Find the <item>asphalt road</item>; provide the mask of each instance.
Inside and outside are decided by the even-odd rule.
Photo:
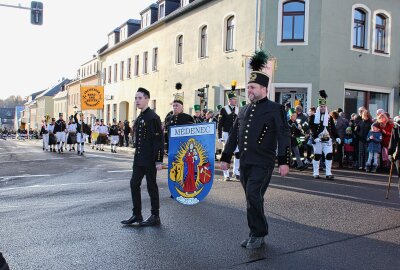
[[[400,204],[397,187],[393,188],[388,201],[384,199],[387,175],[347,171],[335,171],[336,181],[314,180],[311,176],[311,171],[291,173],[290,177],[282,178],[274,175],[266,196],[265,207],[268,217],[270,233],[266,238],[267,246],[260,250],[252,251],[241,248],[240,243],[248,234],[246,219],[244,194],[239,183],[216,181],[207,199],[195,206],[184,206],[171,199],[166,180],[166,170],[158,174],[160,192],[162,225],[158,227],[125,227],[120,224],[121,220],[130,217],[132,206],[129,189],[132,161],[132,153],[111,153],[88,150],[84,158],[68,152],[61,155],[43,152],[39,143],[0,140],[0,249],[13,269],[208,269],[400,269]],[[143,213],[146,218],[150,213],[150,203],[144,180],[142,187]]]

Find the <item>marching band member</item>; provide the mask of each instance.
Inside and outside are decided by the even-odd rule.
[[[83,156],[84,150],[84,144],[89,135],[88,134],[90,133],[90,129],[88,125],[83,121],[83,113],[80,113],[79,116],[80,116],[80,120],[77,119],[77,114],[74,115],[75,122],[77,126],[77,132],[76,136],[77,142],[77,154]]]
[[[48,127],[47,120],[45,119],[43,120],[42,121],[42,125],[40,133],[42,135],[43,145],[43,151],[48,151],[49,149],[49,136],[47,128]]]
[[[107,138],[109,131],[108,133],[108,128],[105,124],[104,126],[104,121],[105,120],[101,119],[101,123],[99,127],[98,128],[99,135],[97,139],[97,145],[99,146],[99,150],[102,151],[104,151],[104,146],[107,142]],[[96,148],[97,150],[97,147]]]
[[[75,116],[70,116],[70,120],[67,127],[68,134],[67,139],[67,143],[69,147],[69,151],[71,151],[71,150],[75,151],[76,135],[77,130],[77,126],[76,122],[73,121],[74,117]]]
[[[195,125],[196,124],[200,123],[204,122],[204,121],[201,115],[201,109],[200,105],[194,105],[194,109],[195,113],[193,117]]]
[[[109,135],[110,135],[111,147],[111,152],[113,153],[117,153],[116,150],[117,146],[119,142],[119,127],[115,118],[113,120],[113,124],[110,128]]]
[[[232,89],[230,93],[228,93],[228,105],[224,106],[220,111],[218,122],[218,141],[223,144],[223,148],[227,141],[229,132],[232,128],[233,124],[237,117],[239,112],[239,108],[237,105],[237,97],[235,92],[236,85],[236,81],[232,81],[231,85]],[[240,163],[238,153],[238,149],[236,149],[235,153],[233,169],[233,174],[232,178],[235,177],[238,181],[240,176],[239,169]],[[223,171],[224,179],[226,181],[231,181],[229,169]]]
[[[63,147],[65,143],[66,139],[66,124],[64,120],[63,119],[63,113],[59,113],[59,121],[58,119],[55,123],[54,132],[56,136],[57,140],[57,146],[58,152],[60,155],[62,151],[63,153]]]
[[[341,141],[337,134],[333,118],[329,114],[326,104],[327,104],[327,95],[324,89],[320,91],[320,97],[318,101],[319,105],[316,112],[317,113],[309,117],[309,125],[311,130],[311,134],[313,142],[314,155],[313,166],[313,177],[318,180],[319,176],[319,167],[321,158],[323,152],[325,156],[326,175],[326,179],[330,180],[335,179],[331,171],[333,155],[333,140],[335,140],[339,145]]]
[[[52,119],[51,123],[47,126],[48,136],[49,134],[49,138],[48,145],[49,143],[50,152],[56,152],[55,147],[57,140],[55,136],[54,130],[55,126],[55,118],[52,118]]]
[[[92,138],[91,141],[92,148],[93,150],[96,145],[96,150],[98,150],[97,140],[98,138],[99,133],[98,131],[100,124],[99,119],[96,119],[96,120],[92,127],[91,128],[91,134]]]

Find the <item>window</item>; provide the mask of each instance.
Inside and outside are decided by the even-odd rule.
[[[111,83],[111,77],[112,71],[111,70],[111,66],[109,66],[108,69],[108,83]]]
[[[107,81],[107,75],[106,68],[103,68],[103,84],[105,85]]]
[[[190,3],[189,0],[181,0],[181,7],[183,7],[189,4]]]
[[[233,51],[234,49],[234,36],[235,20],[234,22],[235,17],[233,16],[232,16],[227,19],[226,28],[226,38],[225,51]]]
[[[153,51],[153,56],[152,69],[153,71],[157,71],[158,61],[158,48],[154,48]]]
[[[282,42],[304,42],[305,16],[305,3],[302,1],[290,1],[283,4],[282,23],[282,34],[281,38]]]
[[[107,104],[107,119],[106,120],[108,124],[110,121],[111,106],[110,104]]]
[[[376,117],[376,111],[379,109],[383,109],[388,112],[389,106],[389,94],[385,93],[366,91],[361,90],[357,89],[349,89],[345,88],[345,111],[352,112],[357,112],[357,109],[362,106],[366,107],[370,112],[372,117]]]
[[[355,9],[354,14],[354,20],[353,41],[353,46],[354,48],[358,48],[365,49],[366,47],[366,14],[363,10],[359,9]]]
[[[181,64],[183,63],[183,35],[179,35],[181,36],[178,36],[177,41],[177,50],[176,63]]]
[[[113,118],[117,118],[117,104],[113,104]],[[118,122],[118,119],[117,120]],[[109,122],[110,124],[110,121]]]
[[[134,75],[137,76],[139,75],[139,55],[136,55],[135,58],[135,66]]]
[[[117,82],[117,78],[118,68],[118,64],[114,64],[114,82]]]
[[[384,53],[386,52],[386,35],[387,37],[386,30],[386,24],[387,20],[385,16],[381,14],[378,14],[376,17],[375,34],[375,52]]]
[[[148,53],[147,51],[143,53],[143,74],[147,74],[148,72]]]
[[[200,35],[200,58],[203,58],[207,57],[207,26],[205,26],[201,28]]]
[[[120,64],[120,79],[121,81],[124,80],[124,61],[121,61]]]
[[[165,3],[161,3],[163,4],[160,4],[159,9],[159,19],[163,18],[165,15]]]
[[[131,77],[131,58],[128,58],[127,61],[127,78],[130,79]]]

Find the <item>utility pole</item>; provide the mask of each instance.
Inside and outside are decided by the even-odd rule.
[[[43,23],[43,4],[42,2],[32,1],[31,3],[31,7],[24,7],[19,4],[20,5],[1,4],[0,2],[0,7],[4,7],[20,9],[29,10],[31,11],[31,24],[36,25],[42,25]]]

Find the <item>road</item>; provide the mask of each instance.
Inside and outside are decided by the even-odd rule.
[[[384,199],[387,175],[348,171],[335,171],[336,181],[316,180],[311,177],[311,170],[291,173],[289,177],[281,178],[275,172],[266,195],[265,207],[268,218],[270,234],[266,238],[267,245],[263,249],[254,251],[241,248],[239,243],[248,235],[244,195],[239,182],[224,182],[216,179],[209,195],[203,202],[194,206],[183,206],[170,198],[165,170],[157,174],[160,191],[162,225],[158,227],[125,227],[120,224],[121,220],[130,217],[132,208],[129,186],[133,154],[101,152],[88,149],[84,158],[69,152],[62,154],[42,152],[41,143],[0,140],[0,249],[13,269],[237,269],[400,269],[400,202],[396,188],[392,189],[389,200]],[[150,203],[144,180],[142,187],[143,213],[145,219],[150,213]]]

